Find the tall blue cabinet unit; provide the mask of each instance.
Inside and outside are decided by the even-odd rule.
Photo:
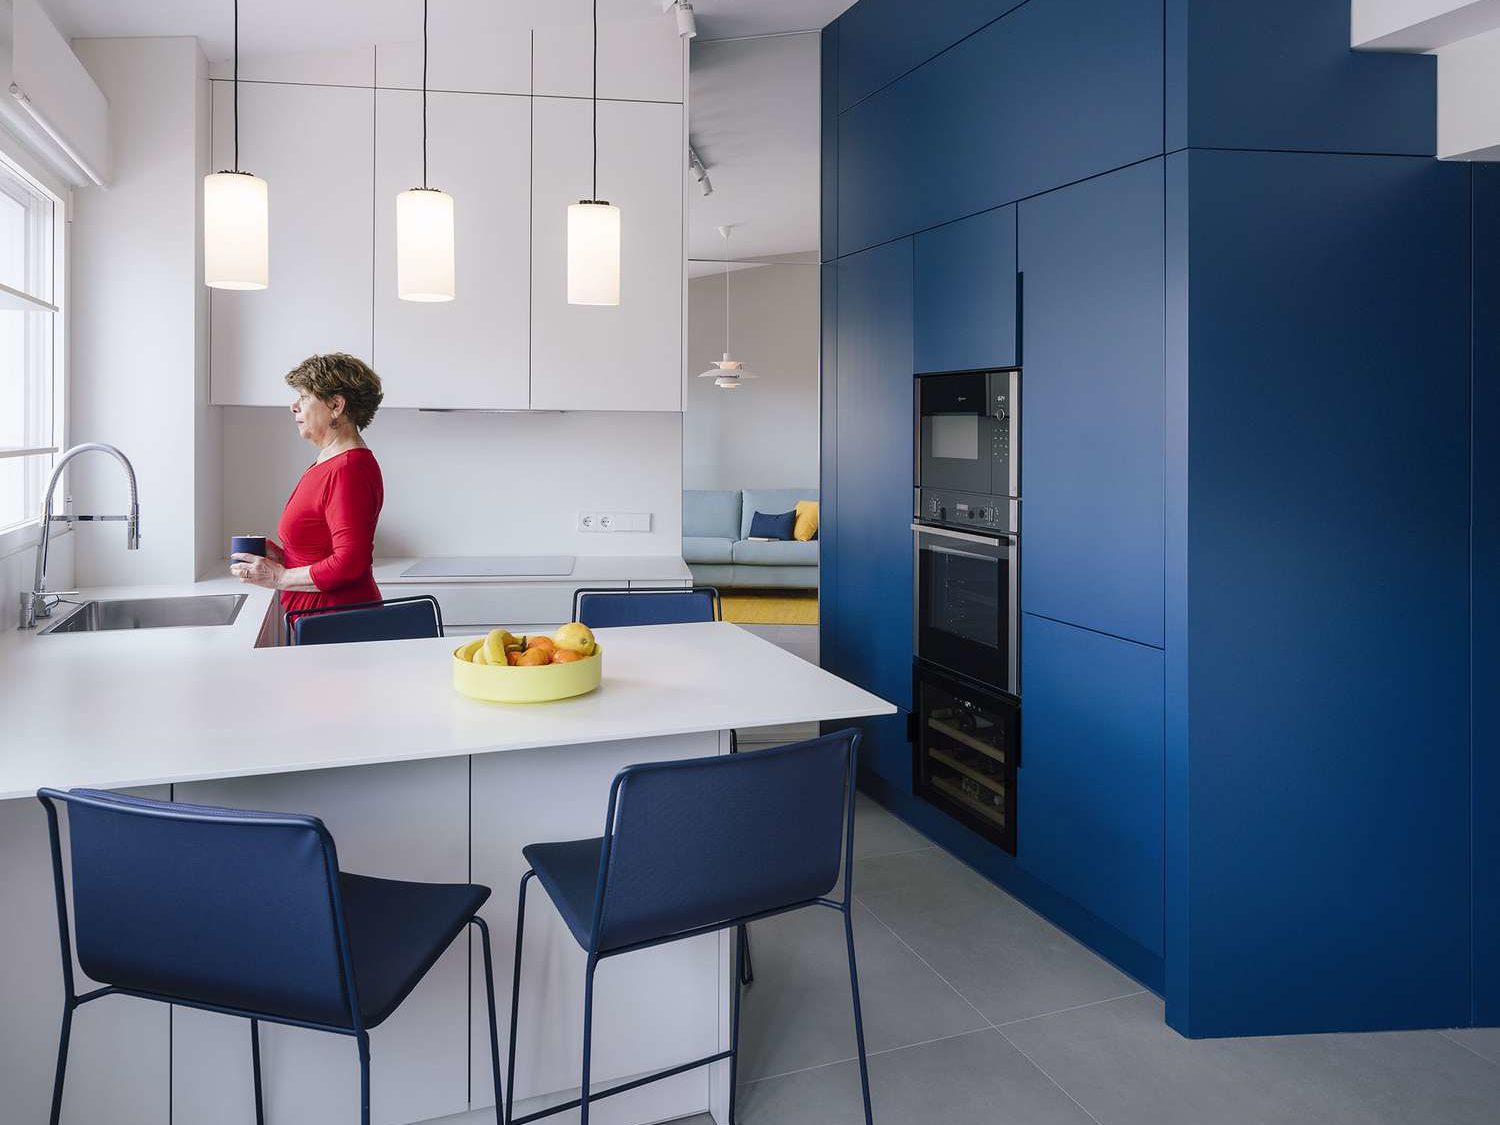
[[[1500,539],[1500,169],[1435,161],[1435,59],[1351,52],[1347,0],[1026,0],[940,0],[916,30],[905,0],[860,0],[823,33],[824,478],[823,655],[830,668],[910,708],[912,375],[924,371],[1022,367],[1022,746],[1015,858],[998,851],[913,796],[903,717],[869,725],[863,786],[903,818],[1163,995],[1169,1024],[1192,1037],[1500,1023]]]

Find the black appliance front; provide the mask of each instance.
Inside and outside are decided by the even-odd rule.
[[[1014,699],[918,662],[914,674],[913,782],[916,794],[1011,854],[1016,853],[1017,772],[1020,762],[1020,704]]]
[[[917,378],[918,453],[917,485],[920,489],[1014,498],[1019,496],[1019,452],[1015,438],[1019,430],[1019,371],[931,375]]]
[[[985,535],[914,523],[914,637],[916,658],[1015,696],[1020,696],[1019,669],[1018,536]]]

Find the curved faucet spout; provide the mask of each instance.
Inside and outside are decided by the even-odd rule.
[[[69,448],[58,460],[49,479],[41,506],[40,529],[33,588],[21,596],[20,629],[34,628],[37,618],[50,616],[51,607],[46,598],[46,572],[50,542],[50,526],[55,522],[125,521],[126,525],[126,546],[129,551],[139,549],[140,536],[137,479],[131,462],[119,448],[105,443],[89,442]],[[107,453],[118,461],[126,473],[129,490],[129,510],[124,516],[53,515],[54,492],[63,470],[70,461],[81,454],[93,451]]]

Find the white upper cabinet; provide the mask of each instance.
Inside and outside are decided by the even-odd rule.
[[[643,0],[637,10],[646,12],[645,17],[622,20],[601,19],[598,31],[598,96],[604,99],[683,102],[687,54],[685,42],[677,36],[675,20],[668,14],[660,14],[657,0]],[[592,63],[591,0],[531,0],[535,14],[533,92],[542,96],[589,97],[592,92]]]
[[[446,0],[432,4],[429,16],[428,90],[529,94],[531,90],[531,33],[513,4],[486,0]],[[411,37],[397,42],[382,42],[376,50],[376,84],[381,87],[421,89],[421,65],[420,4],[411,4]]]
[[[395,258],[395,204],[397,193],[421,185],[421,95],[418,91],[377,90],[376,143],[374,342],[373,362],[385,386],[385,406],[525,410],[529,405],[529,192],[530,102],[525,96],[432,92],[428,96],[428,183],[454,197],[456,296],[452,302],[416,303],[398,299]]]
[[[292,397],[282,377],[308,355],[341,350],[368,358],[372,341],[371,278],[373,271],[372,211],[374,143],[374,90],[339,87],[241,83],[239,94],[241,167],[266,179],[269,186],[269,288],[261,291],[211,290],[211,399],[218,404],[286,406]],[[233,166],[233,90],[229,83],[213,82],[213,170]]]
[[[566,301],[566,218],[568,205],[591,196],[591,105],[587,99],[536,97],[533,104],[532,232],[532,409],[677,411],[681,409],[684,262],[683,245],[684,139],[680,104],[602,101],[598,108],[598,196],[621,207],[621,303],[616,307],[572,306]]]

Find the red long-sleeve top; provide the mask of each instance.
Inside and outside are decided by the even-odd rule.
[[[355,447],[310,467],[298,482],[285,507],[277,528],[287,569],[308,566],[317,591],[282,591],[281,598],[284,611],[375,601],[381,596],[372,574],[373,540],[383,500],[383,481],[377,461],[368,449]]]

